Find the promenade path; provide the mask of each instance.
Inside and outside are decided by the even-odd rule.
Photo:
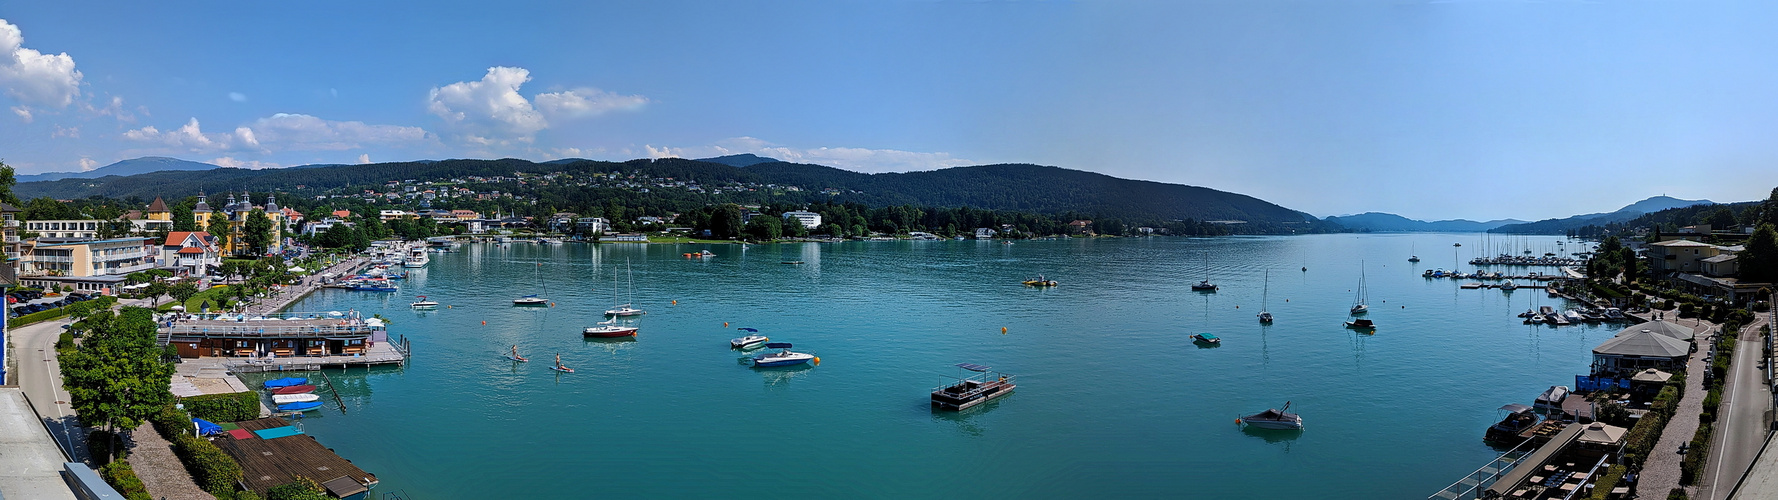
[[[1706,395],[1703,385],[1704,375],[1709,365],[1703,360],[1708,354],[1708,345],[1714,341],[1714,335],[1708,334],[1716,327],[1707,322],[1679,318],[1678,323],[1693,323],[1694,331],[1700,348],[1688,357],[1684,393],[1673,417],[1666,425],[1657,444],[1644,463],[1636,485],[1636,496],[1643,498],[1665,498],[1670,490],[1679,487],[1681,467],[1684,455],[1677,453],[1681,444],[1690,442],[1699,426],[1702,403]]]

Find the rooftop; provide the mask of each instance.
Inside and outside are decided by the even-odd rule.
[[[1672,358],[1684,356],[1690,352],[1690,346],[1688,342],[1649,330],[1639,330],[1617,336],[1601,344],[1592,351],[1597,355],[1664,357]]]
[[[1652,321],[1630,326],[1618,332],[1617,337],[1630,333],[1642,331],[1648,331],[1687,341],[1694,339],[1694,329],[1669,321],[1661,320],[1659,321]]]
[[[299,433],[264,439],[253,431],[280,430],[290,425],[278,417],[238,422],[240,429],[248,432],[228,432],[213,440],[217,445],[240,463],[243,473],[242,481],[251,489],[263,494],[273,487],[293,482],[298,475],[335,487],[337,479],[345,478],[362,486],[366,483],[374,485],[377,481],[375,476],[361,469],[308,435]],[[358,493],[353,491],[340,496]]]

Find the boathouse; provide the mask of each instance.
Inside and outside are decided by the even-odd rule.
[[[299,477],[309,478],[321,484],[332,497],[351,500],[366,498],[370,489],[380,482],[375,475],[365,471],[282,419],[274,417],[238,422],[238,428],[224,432],[212,441],[240,464],[242,471],[241,483],[262,496],[267,494],[271,488],[293,482]]]
[[[380,320],[367,320],[343,315],[282,319],[275,318],[189,319],[163,324],[159,331],[163,341],[176,347],[182,358],[214,357],[289,358],[339,356],[355,357],[365,355],[373,344],[387,341],[387,333]]]

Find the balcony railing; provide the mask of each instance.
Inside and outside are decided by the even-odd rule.
[[[53,262],[68,263],[73,262],[72,257],[68,256],[40,255],[35,255],[30,258],[31,261],[38,262]]]
[[[94,260],[102,262],[109,262],[123,260],[140,259],[146,257],[147,253],[140,251],[130,252],[104,255],[95,255]]]
[[[16,228],[20,226],[20,221],[15,219],[8,220],[4,220],[3,226],[7,228]]]

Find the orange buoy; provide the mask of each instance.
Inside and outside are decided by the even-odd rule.
[[[818,366],[821,362],[821,360],[818,356],[812,359],[813,363],[813,364]]]
[[[677,305],[677,300],[673,300],[672,303],[672,305]]]
[[[450,309],[454,306],[447,305],[447,309]]]
[[[484,320],[481,322],[484,326],[488,323]]]
[[[725,328],[729,326],[729,322],[724,322],[724,326]]]
[[[1002,327],[1001,331],[1002,331],[1003,334],[1006,334],[1008,330],[1007,327]]]
[[[556,305],[555,303],[551,302],[550,305],[550,307],[555,307]]]
[[[1242,423],[1242,419],[1240,418],[1236,418],[1235,421],[1235,423],[1240,424]]]

